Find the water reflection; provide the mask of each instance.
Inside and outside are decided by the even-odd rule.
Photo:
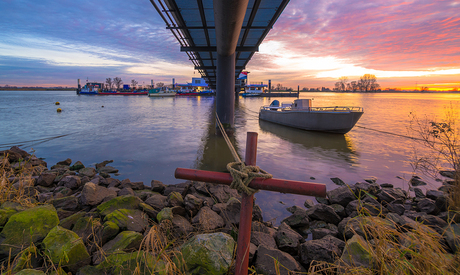
[[[259,120],[259,125],[261,130],[275,135],[278,137],[291,143],[302,145],[306,150],[314,150],[321,155],[326,156],[326,157],[331,155],[331,151],[335,152],[339,158],[344,160],[349,163],[354,163],[356,160],[356,155],[357,153],[353,146],[351,139],[346,135],[306,131],[269,122],[265,121]]]

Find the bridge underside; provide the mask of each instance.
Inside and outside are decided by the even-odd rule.
[[[153,5],[175,37],[181,46],[181,51],[185,52],[195,67],[211,88],[216,89],[217,114],[222,122],[227,128],[233,126],[234,122],[235,79],[244,69],[290,0],[164,0],[150,0]]]

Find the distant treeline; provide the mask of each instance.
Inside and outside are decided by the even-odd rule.
[[[3,86],[5,87],[0,87],[0,90],[13,91],[76,91],[76,88],[74,87],[23,87],[7,86]]]

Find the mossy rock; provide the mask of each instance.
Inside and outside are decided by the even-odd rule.
[[[135,269],[137,274],[147,275],[154,274],[155,262],[156,257],[152,254],[141,250],[136,252],[128,253],[123,252],[115,254],[110,255],[101,263],[97,267],[97,269],[102,270],[111,274],[124,275],[130,275],[134,274]]]
[[[216,233],[196,235],[181,246],[181,253],[188,269],[193,274],[227,274],[233,259],[233,254],[236,243],[230,235],[220,232]]]
[[[172,222],[173,216],[172,208],[163,208],[157,215],[157,221],[160,222],[164,220],[171,220]]]
[[[71,168],[68,168],[72,171],[77,171],[81,169],[85,168],[85,167],[82,162],[78,161],[76,163],[69,167]]]
[[[137,232],[131,231],[123,231],[118,234],[115,238],[104,245],[103,248],[104,252],[108,254],[117,253],[122,251],[126,251],[131,249],[138,250],[143,238],[143,235]]]
[[[74,232],[58,226],[56,226],[51,230],[42,243],[44,252],[48,259],[54,264],[63,266],[65,269],[75,273],[79,267],[90,263],[91,259],[81,238]]]
[[[0,209],[0,226],[4,226],[10,217],[14,214],[18,212],[17,210],[10,208],[6,208],[8,209]]]
[[[343,251],[341,258],[344,262],[350,265],[359,266],[363,266],[361,267],[367,268],[371,267],[372,261],[372,256],[368,244],[365,239],[360,236],[355,234],[352,238],[348,240],[344,250]]]
[[[134,209],[118,209],[105,216],[104,221],[111,221],[118,225],[122,230],[134,231],[139,232],[143,232],[148,226],[148,219],[146,214],[140,210]]]
[[[94,266],[88,265],[83,267],[82,267],[78,270],[77,274],[82,275],[106,275],[107,273],[102,270],[96,268],[98,267]]]
[[[137,209],[139,208],[139,204],[143,202],[141,199],[135,196],[129,195],[125,195],[127,196],[120,196],[112,199],[97,206],[97,210],[101,215],[105,216],[111,213],[116,210],[121,209]]]
[[[106,221],[102,226],[102,232],[101,236],[102,242],[103,244],[110,240],[116,236],[120,230],[120,227],[115,223],[111,221]]]
[[[66,229],[71,230],[77,221],[85,215],[85,212],[78,212],[68,217],[61,220],[59,224],[62,227]]]
[[[51,205],[44,205],[35,207],[13,214],[5,225],[0,235],[4,239],[0,246],[0,255],[7,256],[11,248],[11,256],[17,255],[24,247],[28,246],[32,243],[38,242],[45,238],[52,228],[59,224],[59,219],[55,208]]]
[[[45,275],[47,274],[40,270],[30,269],[24,269],[14,275]]]
[[[0,209],[13,209],[17,211],[17,212],[22,211],[27,209],[27,207],[23,206],[20,204],[16,202],[6,201],[0,207]]]

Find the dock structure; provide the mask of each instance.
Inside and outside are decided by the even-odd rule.
[[[214,0],[149,0],[165,22],[166,28],[170,30],[181,46],[181,51],[186,53],[198,71],[212,89],[216,89],[216,97],[217,113],[224,127],[231,129],[234,125],[235,80],[244,69],[287,5],[290,0],[234,0],[230,1]]]

